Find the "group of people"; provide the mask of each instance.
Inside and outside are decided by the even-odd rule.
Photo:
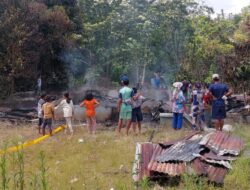
[[[128,77],[124,75],[120,78],[120,82],[122,87],[119,92],[119,97],[118,104],[117,108],[119,113],[118,130],[119,134],[120,133],[124,122],[126,123],[126,133],[128,136],[128,134],[132,123],[132,127],[135,134],[136,132],[136,124],[138,127],[138,131],[140,134],[141,130],[141,123],[143,119],[141,108],[142,105],[145,100],[145,97],[143,97],[136,87],[132,88],[129,87],[129,81]]]
[[[226,85],[220,82],[220,78],[218,74],[213,74],[212,79],[212,83],[209,85],[202,85],[199,83],[193,84],[188,84],[186,81],[182,82],[175,82],[173,85],[174,88],[172,98],[173,108],[172,106],[173,116],[173,128],[177,130],[181,129],[183,120],[183,114],[190,112],[187,109],[186,104],[189,100],[191,102],[191,106],[190,115],[192,119],[192,128],[202,130],[204,125],[205,125],[205,121],[211,119],[205,117],[205,110],[211,105],[212,107],[211,114],[214,121],[214,127],[218,130],[222,130],[226,116],[225,101],[232,93]]]
[[[72,119],[74,115],[74,105],[72,100],[69,95],[69,93],[65,93],[63,97],[63,98],[58,105],[54,105],[53,100],[54,99],[50,96],[45,94],[41,95],[40,99],[38,102],[38,119],[39,117],[38,128],[39,134],[41,134],[45,135],[45,131],[46,127],[48,127],[50,132],[50,135],[52,135],[52,120],[55,119],[55,113],[54,115],[55,109],[61,108],[63,111],[63,115],[65,119],[66,123],[65,134],[69,129],[69,131],[71,135],[72,136],[74,132],[72,125]],[[81,102],[80,107],[85,107],[85,113],[88,126],[89,133],[94,134],[95,134],[96,130],[95,108],[99,105],[99,102],[94,98],[92,93],[87,93],[85,97],[83,102]]]
[[[136,124],[138,127],[139,134],[141,131],[141,123],[143,119],[142,111],[141,110],[141,106],[145,100],[145,98],[138,91],[136,87],[132,88],[129,87],[129,80],[127,76],[122,76],[120,81],[122,87],[119,92],[118,110],[119,114],[118,131],[120,134],[124,122],[126,125],[126,134],[128,135],[131,124],[135,133],[136,133]],[[65,134],[69,130],[72,137],[74,131],[72,125],[72,121],[74,114],[74,105],[72,100],[69,95],[69,93],[65,93],[62,99],[58,105],[54,105],[53,100],[51,96],[45,94],[41,95],[40,99],[38,102],[38,116],[39,120],[38,127],[39,134],[45,135],[45,130],[47,126],[49,130],[52,136],[52,120],[55,119],[55,109],[62,109],[63,113],[66,123]],[[85,107],[85,114],[89,133],[94,134],[96,133],[96,113],[95,108],[99,106],[100,103],[95,99],[92,93],[87,93],[85,97],[83,102],[80,103],[80,107]]]
[[[188,112],[185,104],[190,100],[191,106],[190,115],[192,119],[192,128],[202,130],[207,118],[205,116],[204,111],[208,106],[212,105],[212,118],[214,121],[214,127],[218,130],[222,130],[224,122],[223,121],[226,116],[225,101],[232,93],[226,85],[220,82],[220,78],[218,74],[214,74],[212,77],[213,82],[208,86],[204,86],[199,83],[191,85],[184,82],[175,82],[173,85],[174,88],[171,100],[173,104],[172,108],[173,114],[173,128],[177,130],[182,129],[183,118],[183,114]],[[135,134],[136,132],[136,126],[138,126],[138,132],[141,133],[141,123],[143,119],[143,115],[141,109],[142,105],[146,99],[141,94],[136,87],[132,88],[129,87],[129,78],[124,74],[120,79],[121,88],[119,91],[119,98],[117,108],[119,113],[118,132],[120,133],[124,123],[126,126],[126,133],[128,136],[131,125]],[[54,110],[60,108],[63,110],[63,115],[66,122],[65,134],[68,130],[72,136],[74,132],[72,125],[72,119],[74,115],[74,104],[68,93],[65,93],[62,99],[58,105],[54,105],[52,97],[45,94],[42,95],[38,103],[38,112],[39,122],[38,127],[39,133],[45,135],[45,130],[47,126],[52,136],[52,121],[54,118]],[[85,107],[85,112],[89,133],[94,134],[96,133],[96,121],[95,114],[96,116],[95,108],[99,106],[100,103],[95,99],[92,93],[87,93],[84,99],[80,104],[80,107]]]

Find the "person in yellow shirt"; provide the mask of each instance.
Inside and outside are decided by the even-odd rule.
[[[43,117],[44,118],[43,122],[43,126],[42,131],[44,136],[45,134],[45,130],[47,125],[48,126],[50,133],[51,136],[52,134],[52,121],[54,118],[54,106],[52,102],[52,98],[48,96],[47,98],[46,96],[46,103],[44,103],[42,107]]]

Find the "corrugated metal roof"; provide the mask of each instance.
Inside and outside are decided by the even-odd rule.
[[[230,161],[235,160],[236,156],[222,156],[226,154],[238,155],[243,147],[243,143],[241,139],[222,132],[214,132],[203,136],[197,133],[194,133],[179,140],[171,141],[163,144],[141,143],[143,144],[137,143],[136,148],[136,159],[133,170],[138,173],[132,177],[135,179],[141,179],[144,177],[152,177],[156,174],[166,174],[170,176],[178,176],[189,170],[190,166],[197,175],[206,175],[211,182],[219,183],[223,183],[224,178],[228,171],[227,168],[231,168]]]
[[[193,160],[196,156],[195,154],[199,154],[204,148],[199,145],[200,139],[199,137],[198,139],[192,140],[186,140],[178,142],[170,147],[170,148],[163,151],[161,155],[157,156],[156,160],[159,162],[178,161],[184,161],[189,162]]]
[[[206,175],[207,173],[207,167],[208,165],[203,162],[198,158],[196,158],[191,164],[191,166],[194,171],[197,175]]]
[[[148,165],[150,161],[153,154],[154,145],[150,143],[144,143],[146,144],[142,144],[141,150],[142,149],[141,153],[141,157],[140,170],[142,171],[141,173],[142,177],[146,177],[145,176],[149,177],[150,175],[150,171],[148,169]]]
[[[204,162],[198,158],[192,162],[192,167],[196,174],[199,175],[204,175],[208,177],[209,181],[214,182],[218,184],[222,184],[226,175],[228,171],[225,167],[216,166],[209,164],[205,162]]]
[[[208,169],[207,170],[208,179],[212,182],[214,182],[218,184],[222,184],[226,175],[228,171],[226,168],[217,166],[209,165]]]
[[[228,134],[224,133],[220,131],[215,131],[217,132],[208,133],[210,134],[205,135],[199,144],[205,146],[214,152],[219,155],[224,155],[228,154],[235,155],[239,155],[240,152],[243,148],[243,141],[238,137],[234,137]]]
[[[211,151],[209,151],[209,152],[204,154],[203,156],[207,159],[220,160],[225,160],[232,161],[236,159],[236,157],[228,156],[224,156],[218,155]]]
[[[136,146],[135,161],[133,165],[133,177],[134,181],[138,181],[144,177],[148,177],[150,176],[150,172],[148,169],[148,165],[151,159],[155,145],[151,143],[137,143]]]
[[[162,173],[169,174],[167,175],[174,176],[178,176],[182,174],[186,171],[186,166],[184,162],[180,163],[161,163],[153,162],[153,164],[149,165],[148,169],[151,171]]]

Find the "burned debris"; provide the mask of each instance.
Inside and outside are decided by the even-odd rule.
[[[145,177],[154,179],[158,176],[172,177],[179,176],[185,173],[190,174],[194,174],[198,176],[206,176],[210,182],[213,182],[217,184],[223,184],[224,179],[229,170],[232,169],[231,162],[237,159],[237,157],[243,149],[243,143],[240,138],[218,131],[217,131],[206,134],[198,133],[194,133],[180,140],[158,144],[148,143],[137,143],[136,146],[135,162],[133,168],[133,177],[134,181],[138,181]]]

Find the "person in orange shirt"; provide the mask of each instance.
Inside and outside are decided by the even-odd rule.
[[[80,107],[85,107],[85,113],[88,126],[89,133],[91,133],[95,134],[96,132],[96,121],[95,114],[96,116],[95,108],[99,106],[99,102],[95,99],[92,93],[87,93],[87,94],[84,99],[84,100],[80,105]]]

